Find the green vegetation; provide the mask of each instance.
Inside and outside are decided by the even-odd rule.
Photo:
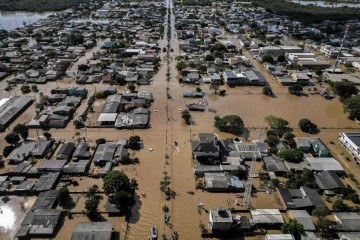
[[[65,186],[61,188],[60,188],[57,193],[56,198],[60,206],[64,206],[66,202],[69,198],[70,197],[70,193],[67,187]]]
[[[328,215],[330,214],[330,213],[329,209],[325,206],[316,206],[314,210],[312,212],[312,216],[314,216],[319,218],[323,218]]]
[[[303,91],[303,87],[301,85],[297,84],[294,84],[288,87],[288,89],[289,93],[293,95],[301,95],[299,94]]]
[[[279,152],[279,157],[285,160],[285,161],[292,162],[301,162],[303,158],[303,152],[297,149],[287,149]]]
[[[127,144],[129,148],[133,150],[137,150],[140,149],[141,145],[140,146],[141,138],[137,135],[133,135],[135,136],[131,136],[129,139],[128,144]]]
[[[273,95],[273,94],[272,90],[270,86],[265,86],[264,88],[263,86],[262,92],[263,94],[269,96]]]
[[[259,6],[265,8],[266,11],[276,14],[288,16],[291,19],[298,20],[306,24],[314,23],[318,23],[327,20],[332,20],[336,21],[353,19],[357,19],[360,17],[360,13],[358,9],[352,8],[327,8],[311,5],[306,6],[294,3],[284,0],[251,0],[255,6]]]
[[[18,124],[13,128],[13,132],[16,134],[18,134],[25,140],[26,140],[29,134],[29,130],[27,126],[24,124]]]
[[[97,145],[106,143],[106,139],[104,138],[100,138],[96,140],[96,143]]]
[[[334,82],[336,83],[331,83],[332,89],[333,90],[335,94],[339,96],[341,101],[345,100],[345,99],[357,94],[358,92],[358,90],[354,84],[350,82]]]
[[[25,94],[32,92],[31,91],[31,90],[30,86],[26,85],[22,85],[21,88],[22,93]]]
[[[345,203],[344,203],[342,199],[336,199],[333,203],[332,208],[336,211],[342,211],[347,212],[345,211],[349,211],[352,209]]]
[[[243,130],[244,126],[243,120],[238,116],[236,115],[227,115],[223,117],[215,116],[214,121],[215,119],[215,123],[214,126],[221,131],[231,133],[235,133],[235,134],[240,132]]]
[[[188,110],[184,110],[181,112],[181,116],[183,120],[184,120],[186,124],[190,124],[191,115],[189,111]]]
[[[355,119],[360,119],[360,95],[356,95],[349,98],[345,99],[343,103],[344,105],[344,110],[348,113],[350,118]]]
[[[312,123],[309,119],[303,118],[302,120],[301,118],[298,125],[301,130],[306,133],[311,133],[309,134],[317,133],[319,131],[316,124]]]
[[[93,185],[92,188],[91,186],[85,196],[86,197],[85,206],[85,213],[89,218],[91,220],[96,220],[98,217],[99,216],[98,211],[98,206],[100,202],[103,198],[104,197],[98,194],[97,195],[98,190],[98,186],[97,185]]]
[[[286,187],[290,189],[297,189],[301,187],[302,186],[308,187],[313,189],[318,187],[315,180],[314,176],[310,170],[306,169],[304,169],[302,173],[288,173],[287,176],[288,179],[286,183]]]
[[[20,139],[19,135],[13,132],[8,133],[5,137],[5,141],[10,144],[14,145],[20,141]]]
[[[296,240],[300,240],[301,238],[301,233],[304,229],[303,225],[298,222],[298,221],[294,219],[290,219],[289,221],[282,226],[282,232],[286,234],[292,234],[295,238]]]
[[[82,3],[88,3],[91,1],[87,0],[34,0],[4,0],[0,2],[0,10],[13,11],[27,11],[34,12],[55,11],[59,11],[67,9],[78,5]]]
[[[242,168],[243,167],[238,167],[238,169],[236,171],[232,172],[233,175],[238,177],[238,178],[242,180],[246,180],[248,176],[248,174],[247,170]]]
[[[116,170],[109,173],[104,179],[104,183],[103,187],[105,194],[109,196],[110,201],[118,207],[121,211],[128,212],[132,206],[133,202],[134,189],[137,185],[136,181],[131,181],[125,173],[117,170]]]

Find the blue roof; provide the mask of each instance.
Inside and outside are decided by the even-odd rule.
[[[236,176],[232,176],[231,178],[231,182],[234,187],[238,189],[240,189],[244,188],[243,182],[237,177]]]

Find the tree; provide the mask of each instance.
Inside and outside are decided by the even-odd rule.
[[[227,115],[223,117],[215,116],[214,121],[215,119],[215,123],[214,126],[220,130],[220,131],[232,133],[238,133],[243,130],[244,126],[243,120],[238,116],[236,115]]]
[[[73,124],[77,130],[78,129],[83,128],[85,126],[83,122],[76,119],[73,121]]]
[[[137,184],[137,182],[135,187],[134,182],[135,181],[130,181],[127,175],[123,172],[116,170],[111,172],[104,178],[104,183],[103,187],[105,194],[109,195],[110,199],[111,202],[117,205],[117,207],[121,209],[122,210],[128,210],[131,205],[132,205],[133,201],[133,195]]]
[[[272,129],[283,129],[287,127],[288,127],[289,123],[288,121],[282,118],[274,116],[275,115],[270,115],[266,117],[265,116],[265,121],[269,124]]]
[[[48,140],[52,137],[51,133],[47,132],[44,132],[43,134],[46,138]]]
[[[27,126],[24,124],[18,124],[13,128],[13,132],[20,135],[24,140],[26,140],[29,134],[29,130]]]
[[[64,205],[69,198],[70,194],[70,193],[67,187],[65,186],[63,186],[63,187],[59,189],[57,193],[56,198],[59,203],[60,206],[64,206]]]
[[[37,85],[33,85],[32,84],[31,89],[33,92],[38,92],[39,90],[38,91],[38,86]]]
[[[22,85],[21,88],[22,93],[25,94],[32,92],[31,91],[30,87],[27,85]]]
[[[314,210],[312,212],[312,216],[314,216],[319,218],[323,218],[328,215],[330,214],[330,213],[329,209],[325,206],[316,206]]]
[[[115,82],[120,85],[123,86],[126,84],[126,77],[124,75],[120,74],[116,74],[115,78]]]
[[[201,93],[202,91],[203,90],[199,87],[197,87],[196,89],[196,93],[197,92]]]
[[[222,90],[220,90],[219,93],[220,96],[225,96],[226,94],[226,90],[224,89]]]
[[[285,62],[286,58],[284,55],[279,55],[277,59],[278,62]]]
[[[332,207],[335,211],[343,211],[345,212],[350,210],[350,207],[345,203],[344,203],[342,199],[337,199],[333,202]]]
[[[91,220],[95,220],[97,218],[98,214],[98,206],[100,202],[103,198],[101,195],[97,194],[98,190],[98,187],[95,185],[91,186],[85,196],[86,197],[85,206],[85,210],[86,214]]]
[[[272,90],[270,86],[264,86],[262,90],[262,93],[265,95],[269,96],[273,95],[273,94]]]
[[[106,139],[104,138],[100,138],[96,140],[96,143],[97,145],[106,143]]]
[[[279,157],[285,160],[285,161],[292,162],[298,162],[302,161],[303,157],[303,152],[297,149],[284,149],[286,150],[281,150],[279,153]]]
[[[80,33],[79,33],[75,32],[77,33],[72,33],[70,34],[68,39],[71,45],[75,45],[82,44],[84,42],[84,38],[82,34]]]
[[[176,65],[176,69],[180,72],[187,67],[187,64],[185,62],[181,61],[179,61]]]
[[[265,62],[263,63],[267,62],[272,63],[273,61],[273,60],[272,56],[268,55],[266,55],[262,57],[262,62]]]
[[[130,83],[127,85],[127,89],[132,92],[134,92],[136,88],[136,86],[132,83]]]
[[[296,240],[300,240],[301,238],[301,233],[304,229],[303,225],[298,222],[298,221],[294,219],[290,219],[289,221],[282,226],[282,232],[286,234],[292,234],[295,238]]]
[[[238,167],[237,170],[236,170],[232,173],[233,175],[238,177],[239,179],[246,180],[248,176],[248,172],[246,171],[247,170],[241,167]]]
[[[318,218],[316,222],[315,223],[316,226],[319,231],[323,233],[328,233],[330,231],[330,227],[332,224],[332,223],[329,219],[325,218]]]
[[[90,67],[88,65],[84,64],[80,64],[79,66],[78,64],[78,70],[81,71],[85,71],[89,69]]]
[[[5,146],[3,150],[3,153],[2,153],[4,157],[8,157],[10,154],[15,148],[13,145],[8,145],[10,146]]]
[[[136,150],[140,148],[140,144],[141,138],[137,135],[133,135],[135,136],[131,136],[129,139],[128,143],[128,147],[133,150]]]
[[[303,118],[302,120],[301,118],[298,125],[301,130],[306,133],[317,133],[319,131],[316,124],[312,123],[309,119]]]
[[[360,119],[360,95],[356,95],[354,96],[353,96],[344,100],[344,110],[348,113],[350,118],[355,119]]]
[[[332,83],[332,88],[335,94],[339,96],[341,101],[352,96],[352,95],[356,95],[358,92],[358,90],[354,84],[350,82],[334,82],[336,83]]]
[[[207,54],[204,59],[206,61],[214,61],[215,59],[215,57],[211,54]]]
[[[191,115],[189,111],[188,110],[184,110],[181,112],[181,116],[183,120],[184,120],[186,124],[190,124]]]
[[[219,89],[219,86],[215,84],[211,84],[209,88],[210,90],[214,91],[215,95],[218,91]]]
[[[10,144],[14,145],[20,141],[20,139],[19,135],[13,132],[9,132],[11,133],[8,133],[5,137],[6,142]]]
[[[129,193],[131,193],[132,192],[130,180],[127,175],[123,172],[116,170],[115,170],[106,175],[104,179],[104,183],[103,187],[105,194],[109,195],[121,191],[125,191]]]
[[[292,85],[288,87],[288,89],[289,93],[295,95],[299,95],[301,91],[302,92],[303,91],[303,87],[301,85],[297,84],[292,84]]]

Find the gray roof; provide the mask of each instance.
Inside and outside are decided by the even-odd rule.
[[[109,161],[113,160],[114,155],[117,147],[115,144],[107,143],[103,143],[105,144],[99,144],[93,157],[93,160],[94,162]]]
[[[334,172],[330,171],[325,171],[315,174],[315,178],[316,182],[320,189],[324,190],[328,190],[340,188],[345,188],[345,186],[341,181],[339,177]]]
[[[112,236],[112,231],[113,227],[112,223],[106,222],[91,222],[87,223],[78,223],[72,235],[71,240],[111,240]]]
[[[16,148],[11,152],[7,158],[10,161],[19,162],[23,162],[23,161],[28,159],[30,156],[32,149],[35,147],[36,143],[37,142],[30,141],[27,141],[23,142]]]
[[[46,191],[50,190],[54,187],[60,176],[60,173],[53,173],[49,174],[41,175],[41,176],[37,181],[34,186],[34,190],[37,191]]]
[[[39,140],[35,145],[31,152],[33,156],[44,156],[47,150],[51,147],[52,143],[52,141],[50,140],[45,141],[41,140]]]
[[[314,171],[332,171],[343,172],[344,170],[340,163],[335,159],[331,157],[325,157],[311,158],[307,157],[306,160]]]
[[[76,162],[74,162],[72,161],[63,167],[62,171],[65,173],[70,174],[76,174],[85,173],[87,169],[88,165],[89,167],[90,160],[80,160]]]
[[[233,220],[232,216],[231,211],[226,209],[219,208],[217,209],[211,209],[210,211],[211,217],[212,215],[213,222],[220,222],[225,223],[223,222],[232,223],[233,221]]]
[[[335,219],[340,223],[340,226],[337,226],[337,229],[341,229],[345,231],[360,231],[360,214],[356,212],[334,212]]]
[[[37,167],[37,168],[39,172],[52,171],[61,171],[61,170],[66,163],[66,160],[48,160],[44,159]]]
[[[309,207],[313,208],[316,206],[326,206],[326,205],[317,191],[304,186],[299,189],[286,189],[279,186],[277,189],[283,201],[288,209],[300,209],[309,208]]]
[[[82,142],[83,143],[79,143],[76,148],[73,155],[73,158],[79,158],[77,159],[85,158],[89,158],[91,154],[89,149],[90,147],[88,143]]]
[[[33,98],[31,97],[26,97],[14,96],[9,99],[5,102],[4,103],[5,99],[4,98],[0,100],[1,103],[3,100],[3,104],[0,107],[0,129],[7,125],[23,110],[27,107],[33,102]]]
[[[66,160],[70,158],[73,153],[75,149],[75,144],[71,142],[67,142],[63,143],[56,155],[57,160],[58,159],[62,159]]]
[[[288,212],[291,218],[296,220],[303,225],[305,231],[315,231],[316,229],[316,228],[309,213],[305,210],[288,210]]]
[[[279,158],[275,157],[276,158],[270,157],[264,157],[263,160],[265,164],[268,171],[273,172],[288,172],[288,171],[283,161]]]

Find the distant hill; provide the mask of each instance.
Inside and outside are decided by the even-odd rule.
[[[27,11],[34,12],[55,11],[59,11],[67,9],[77,5],[81,3],[86,3],[90,1],[91,0],[1,0],[0,3],[0,10],[11,11]]]

